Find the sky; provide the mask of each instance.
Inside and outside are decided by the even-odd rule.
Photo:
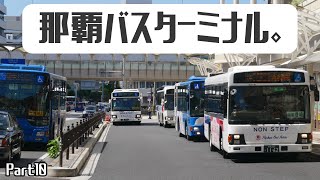
[[[21,15],[22,12],[25,6],[26,6],[33,3],[36,4],[120,4],[121,0],[5,0],[5,4],[7,8],[7,15],[12,16],[17,16]],[[216,4],[220,2],[219,0],[152,0],[153,4]],[[250,2],[250,0],[239,0],[240,2],[241,3],[246,4]],[[268,1],[266,0],[257,0],[257,3],[265,3]],[[234,1],[232,0],[225,0],[227,4],[228,3],[232,3]]]

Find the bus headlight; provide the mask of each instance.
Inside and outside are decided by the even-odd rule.
[[[193,131],[199,131],[199,127],[193,127]]]
[[[170,121],[171,120],[173,120],[173,117],[168,117],[167,119]]]
[[[141,118],[141,114],[137,114],[136,117],[137,118]]]
[[[229,134],[228,139],[229,144],[232,145],[237,145],[246,144],[245,142],[244,135],[242,134]]]
[[[117,115],[112,115],[112,118],[117,118]]]

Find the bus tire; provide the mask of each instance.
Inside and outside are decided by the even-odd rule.
[[[8,152],[8,159],[7,157],[6,163],[11,163],[12,161],[12,151],[11,146]]]
[[[223,148],[223,144],[222,133],[220,129],[220,150],[222,155],[224,159],[229,159],[229,155]]]
[[[14,155],[13,158],[14,159],[16,160],[20,160],[21,158],[21,149],[20,152]]]
[[[163,127],[166,128],[168,127],[167,123],[164,121]]]
[[[212,143],[212,135],[210,131],[209,138],[209,143],[210,151],[215,152],[213,151],[217,151],[217,149]]]
[[[186,125],[185,130],[185,136],[188,141],[191,141],[192,140],[191,136],[188,135],[188,130]]]

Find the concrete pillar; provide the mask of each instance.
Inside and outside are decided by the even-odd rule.
[[[239,0],[233,0],[233,4],[239,4]]]
[[[314,109],[315,102],[314,99],[314,92],[310,92],[310,109],[311,125],[312,129],[315,129],[315,124]],[[308,64],[307,66],[307,70],[309,74],[309,76],[314,76],[313,65],[314,64]]]
[[[257,3],[256,0],[250,0],[250,4],[256,4]]]
[[[225,4],[225,0],[220,0],[220,4]]]

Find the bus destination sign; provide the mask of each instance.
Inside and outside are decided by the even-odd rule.
[[[113,92],[113,97],[139,97],[139,93],[137,92],[115,92],[114,94]]]
[[[32,73],[8,72],[0,72],[0,81],[5,81],[19,83],[30,83],[43,84],[45,81],[45,76],[41,75],[39,75]]]
[[[304,72],[299,72],[279,71],[276,72],[272,71],[258,71],[256,72],[251,72],[235,73],[234,76],[234,83],[301,83],[305,82]]]

